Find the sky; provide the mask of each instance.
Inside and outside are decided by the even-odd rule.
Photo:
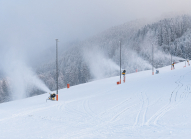
[[[155,18],[167,13],[185,12],[190,14],[191,10],[190,8],[191,2],[190,0],[26,0],[0,0],[0,60],[0,67],[8,60],[22,60],[32,66],[41,61],[43,61],[44,52],[48,50],[54,50],[56,44],[55,39],[59,39],[59,47],[64,47],[65,43],[73,41],[80,41],[86,39],[111,27],[122,24],[129,21],[141,18]],[[54,57],[55,54],[48,53],[50,54],[46,57]]]

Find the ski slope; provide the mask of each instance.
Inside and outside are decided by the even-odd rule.
[[[175,65],[175,70],[171,71],[170,66],[159,69],[160,73],[153,76],[151,70],[126,75],[126,83],[122,83],[121,85],[116,85],[116,83],[119,79],[119,77],[115,77],[99,80],[84,84],[74,86],[68,89],[59,90],[59,101],[46,101],[46,99],[49,95],[48,93],[42,95],[20,100],[0,104],[0,139],[82,139],[152,139],[191,139],[191,66],[189,67],[183,68],[184,62]]]

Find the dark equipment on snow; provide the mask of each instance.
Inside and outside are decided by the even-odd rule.
[[[123,70],[122,74],[124,78],[124,80],[123,80],[125,84],[125,76],[126,70]]]
[[[159,70],[156,70],[156,74],[159,74]]]
[[[47,100],[50,100],[55,101],[56,94],[54,93],[52,94],[48,93],[50,94],[50,98],[49,96]]]
[[[174,67],[175,63],[174,61],[172,64],[173,69],[176,69]]]
[[[56,95],[54,94],[52,94],[49,96],[53,99]]]
[[[188,66],[190,66],[188,58],[187,60]]]
[[[126,71],[127,70],[123,70],[122,75],[125,75]]]

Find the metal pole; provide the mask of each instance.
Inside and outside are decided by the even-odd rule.
[[[121,42],[119,40],[120,50],[120,85],[121,83]]]
[[[171,38],[170,34],[171,36],[171,31],[169,27],[169,35],[170,33],[169,38],[169,44],[167,45],[170,45],[170,49],[171,61],[171,71],[172,69],[172,44],[170,44],[171,42]],[[171,20],[172,20],[172,19],[171,18]]]
[[[152,75],[154,75],[154,72],[153,61],[154,58],[153,57],[154,56],[153,51],[153,44],[152,42]]]
[[[171,71],[172,69],[172,45],[170,45],[171,47],[171,53],[170,51],[171,55]]]
[[[173,19],[171,17],[171,21],[172,31],[172,35],[174,38],[174,28]],[[171,69],[172,71],[174,67],[172,65],[172,46],[173,42],[170,46],[171,46]],[[170,36],[169,35],[169,45],[171,41]],[[170,28],[169,31],[170,33]]]
[[[56,98],[58,102],[58,39],[56,39],[56,83],[57,89],[56,87],[57,90],[56,92],[57,96],[56,94],[57,97]]]
[[[186,59],[185,61],[185,68],[186,66]]]
[[[185,55],[185,68],[186,66],[186,53]]]

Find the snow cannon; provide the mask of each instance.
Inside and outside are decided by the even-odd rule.
[[[156,74],[159,74],[159,70],[156,70]]]
[[[122,75],[125,75],[126,71],[127,70],[123,70]]]
[[[54,92],[53,94],[49,93],[50,95],[47,100],[50,100],[55,101],[56,94]]]
[[[125,84],[125,76],[126,70],[123,70],[122,74],[124,77],[123,83],[124,82]]]

